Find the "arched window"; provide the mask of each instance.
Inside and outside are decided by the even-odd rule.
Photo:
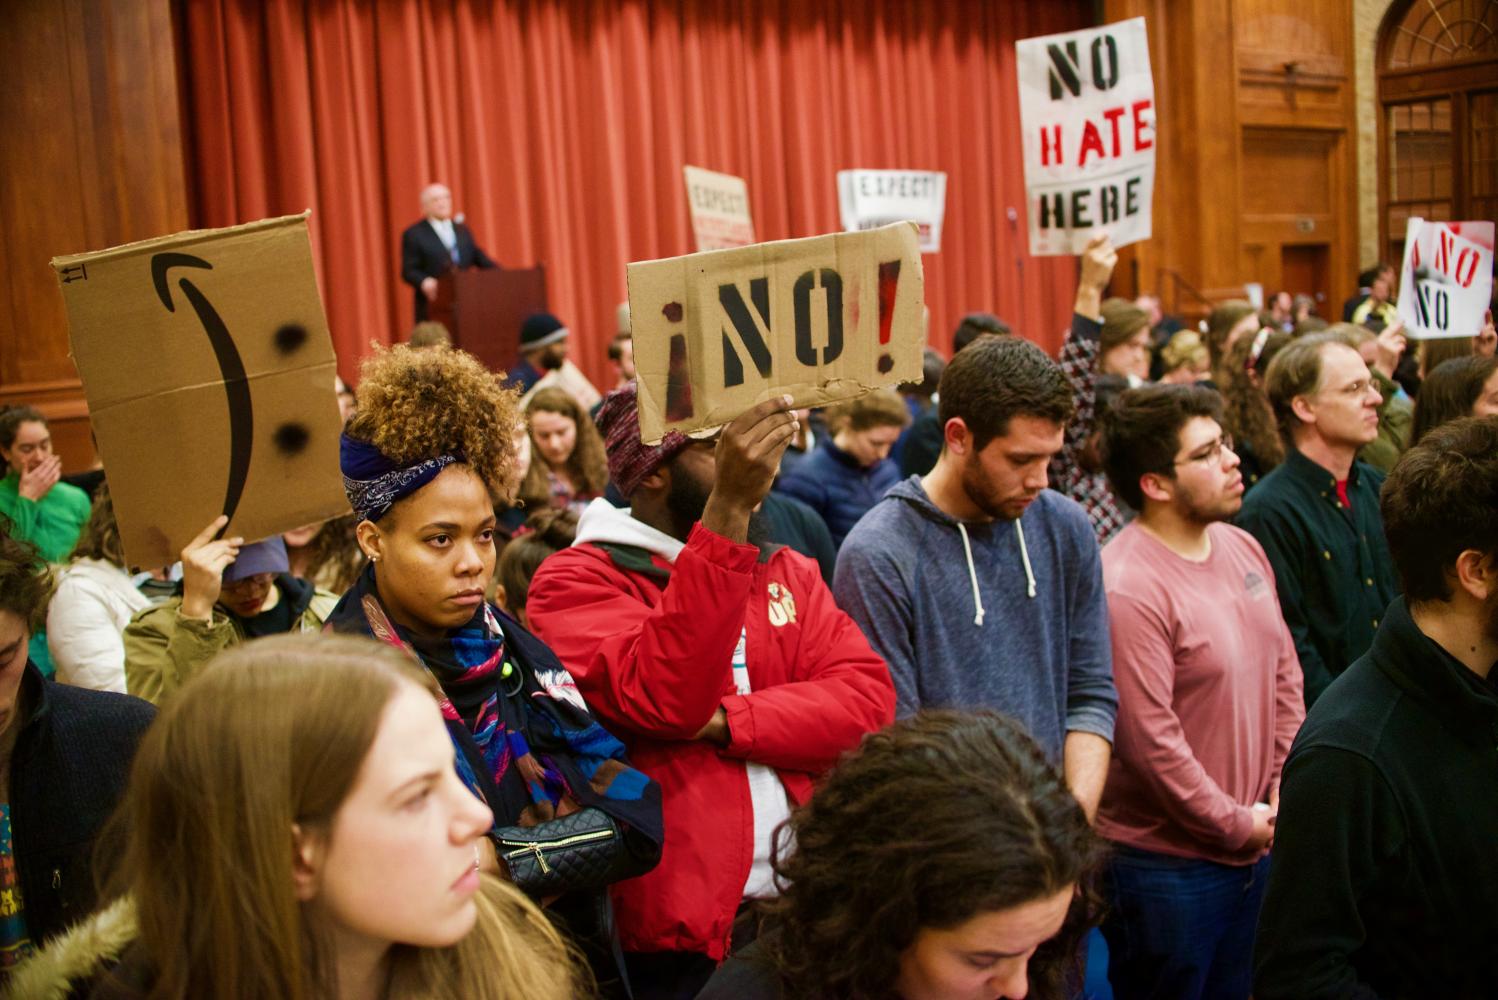
[[[1381,241],[1386,259],[1397,265],[1402,256],[1406,221],[1412,216],[1444,220],[1498,219],[1498,3],[1491,0],[1405,0],[1392,4],[1379,34],[1378,83],[1380,106],[1380,199]]]

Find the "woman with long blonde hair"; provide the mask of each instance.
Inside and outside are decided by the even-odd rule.
[[[607,463],[602,439],[588,414],[571,394],[560,388],[551,387],[538,390],[525,405],[525,417],[529,427],[532,459],[519,490],[519,497],[531,513],[551,507],[580,512],[591,500],[603,495],[608,479]]]
[[[477,871],[476,845],[491,823],[490,811],[458,778],[433,684],[398,653],[366,639],[290,634],[260,640],[224,652],[171,702],[141,744],[120,816],[127,840],[113,905],[24,965],[11,983],[16,995],[171,1000],[210,997],[220,1000],[387,1000],[458,997],[468,1000],[559,1000],[587,994],[586,975],[548,920],[519,890]]]

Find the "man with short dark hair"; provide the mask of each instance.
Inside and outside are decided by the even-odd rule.
[[[534,576],[526,607],[531,625],[567,665],[593,712],[628,746],[632,761],[661,784],[669,837],[657,869],[615,887],[618,925],[636,998],[694,998],[728,950],[736,913],[744,899],[775,894],[769,860],[774,829],[811,796],[814,780],[865,735],[893,720],[894,693],[886,667],[852,621],[837,606],[812,561],[779,545],[766,544],[759,510],[796,423],[789,396],[769,399],[727,424],[716,442],[669,433],[655,446],[641,442],[634,383],[608,395],[599,413],[598,426],[606,441],[611,479],[632,507],[620,510],[601,498],[583,511],[573,547],[549,556]]]
[[[10,969],[60,931],[93,911],[101,878],[110,874],[94,865],[113,866],[118,850],[94,851],[124,790],[137,744],[155,714],[152,706],[127,695],[83,689],[46,680],[26,653],[31,631],[44,621],[51,585],[45,562],[34,548],[8,534],[0,523],[0,902],[0,994],[4,994]]]
[[[902,476],[924,476],[934,467],[942,448],[942,433],[935,406],[929,404],[919,413],[913,413],[912,423],[902,435],[897,448],[897,460]],[[981,337],[986,336],[1012,336],[1010,326],[992,313],[976,312],[965,315],[954,332],[953,343],[953,357]],[[934,394],[945,366],[935,376]],[[933,370],[928,361],[926,371]]]
[[[1276,603],[1272,568],[1253,536],[1227,523],[1241,506],[1244,486],[1231,440],[1222,430],[1218,393],[1201,386],[1160,386],[1123,392],[1103,421],[1103,452],[1112,487],[1140,514],[1102,550],[1119,708],[1110,770],[1098,816],[1099,831],[1115,844],[1106,879],[1110,908],[1102,929],[1109,945],[1109,980],[1119,1000],[1246,1000],[1250,991],[1253,933],[1266,880],[1281,767],[1305,713],[1295,647]]]
[[[1301,337],[1276,354],[1266,373],[1266,390],[1287,449],[1286,458],[1247,495],[1237,522],[1258,540],[1273,566],[1281,609],[1295,639],[1308,708],[1338,673],[1366,651],[1385,608],[1398,591],[1378,509],[1378,491],[1384,475],[1356,458],[1359,449],[1378,437],[1380,397],[1364,359],[1333,332]]]
[[[1017,338],[980,337],[951,361],[940,381],[938,412],[945,446],[932,473],[897,483],[851,531],[840,552],[834,580],[835,595],[891,667],[901,716],[929,707],[992,707],[1019,719],[1058,765],[1089,815],[1095,809],[1106,772],[1116,704],[1097,541],[1081,507],[1047,488],[1047,462],[1060,449],[1072,393],[1057,365],[1034,344]]]
[[[1370,997],[1487,998],[1498,985],[1498,861],[1498,751],[1498,691],[1493,670],[1498,650],[1498,417],[1462,419],[1433,431],[1405,454],[1382,488],[1382,518],[1405,595],[1390,604],[1369,650],[1329,687],[1308,714],[1284,769],[1273,866],[1259,926],[1254,994],[1259,1000]]]

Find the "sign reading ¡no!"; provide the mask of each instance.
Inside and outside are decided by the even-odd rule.
[[[919,380],[922,370],[924,282],[916,225],[905,221],[873,230],[783,241],[628,265],[628,276],[642,440],[654,444],[669,430],[688,432],[724,425],[757,403],[776,395],[789,394],[798,407],[820,406],[880,387]]]

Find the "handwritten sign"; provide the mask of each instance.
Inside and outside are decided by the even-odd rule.
[[[1036,255],[1071,255],[1081,253],[1093,232],[1104,229],[1117,247],[1150,238],[1156,138],[1154,93],[1144,18],[1135,18],[1099,28],[1021,40],[1016,43],[1031,254]]]
[[[688,202],[699,251],[747,246],[754,243],[754,231],[750,212],[747,185],[742,178],[687,165],[684,171]]]
[[[69,317],[71,349],[84,386],[94,430],[106,467],[126,558],[133,567],[161,567],[175,562],[181,549],[220,513],[230,517],[225,533],[255,540],[347,512],[338,465],[340,421],[334,390],[335,359],[315,279],[305,213],[226,229],[187,232],[96,252],[52,259]]]
[[[1417,217],[1408,219],[1397,311],[1411,339],[1430,339],[1477,335],[1482,326],[1492,291],[1495,227],[1492,221],[1464,222],[1431,222]]]
[[[919,380],[922,371],[924,279],[915,224],[904,222],[866,231],[784,241],[628,265],[628,276],[642,439],[654,444],[670,429],[689,433],[725,424],[760,401],[789,393],[798,406],[809,407],[856,396],[878,387]]]
[[[914,221],[918,226],[921,253],[939,253],[946,192],[946,174],[942,172],[895,170],[844,170],[837,173],[841,222],[845,230],[854,231],[877,228],[898,221]]]

